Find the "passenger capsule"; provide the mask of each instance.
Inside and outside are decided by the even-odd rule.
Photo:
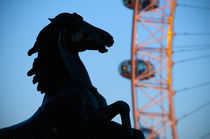
[[[137,65],[135,69],[136,71],[136,76],[142,76],[144,77],[140,79],[143,80],[148,79],[150,78],[155,76],[155,75],[153,72],[152,74],[150,73],[154,71],[154,66],[148,61],[141,60],[137,60],[136,62],[136,66]],[[123,61],[120,65],[119,68],[119,72],[122,76],[126,78],[131,79],[131,60],[125,60],[127,61]]]
[[[158,8],[159,6],[159,0],[139,0],[138,10],[143,11],[147,11]],[[123,0],[123,3],[127,8],[134,9],[135,5],[135,0]]]

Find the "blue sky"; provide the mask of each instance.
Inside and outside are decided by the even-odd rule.
[[[76,12],[82,16],[88,22],[107,31],[113,35],[115,42],[114,46],[106,54],[102,54],[92,51],[87,51],[81,54],[82,60],[86,66],[93,83],[107,100],[109,104],[119,100],[124,100],[131,106],[131,100],[130,81],[120,76],[118,72],[118,66],[122,61],[130,58],[131,28],[132,22],[132,11],[124,7],[121,0],[35,0],[37,1],[21,0],[17,1],[11,0],[0,0],[0,52],[1,52],[0,59],[0,111],[0,128],[12,125],[20,122],[30,117],[38,108],[41,104],[43,95],[36,91],[36,85],[32,85],[32,78],[27,76],[27,71],[31,68],[33,60],[36,56],[28,57],[27,52],[33,45],[40,30],[49,23],[48,17],[53,17],[62,12]],[[210,81],[210,69],[209,62],[210,58],[208,58],[185,63],[175,64],[173,71],[173,77],[174,89],[176,90]],[[209,10],[204,10],[180,7],[178,6],[176,10],[175,21],[175,32],[179,33],[188,32],[210,32],[210,26]],[[178,130],[178,135],[180,139],[188,139],[186,138],[198,139],[210,131],[210,107],[209,105],[204,108],[179,122],[177,126]],[[174,95],[176,117],[179,118],[205,103],[210,101],[210,97],[209,93],[210,87],[209,85]],[[183,45],[191,45],[210,44],[209,35],[199,36],[176,36],[174,39],[174,46]],[[203,51],[197,51],[181,53],[175,53],[173,57],[174,61],[206,55],[210,55],[210,48]],[[210,6],[209,0],[179,0],[178,3],[201,6]],[[120,123],[119,117],[114,119]]]

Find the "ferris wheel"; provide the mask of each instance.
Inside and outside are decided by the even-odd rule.
[[[172,69],[173,65],[172,54],[172,50],[173,38],[175,34],[173,31],[174,15],[176,4],[176,0],[123,0],[124,5],[129,9],[133,10],[133,16],[131,50],[131,60],[126,60],[121,63],[119,69],[120,73],[122,76],[131,80],[132,102],[134,124],[135,128],[142,130],[147,138],[165,138],[170,135],[172,139],[177,139],[177,131],[176,127],[177,121],[175,117],[173,97],[175,92],[172,85]]]

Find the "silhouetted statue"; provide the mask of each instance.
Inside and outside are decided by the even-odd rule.
[[[52,22],[44,28],[39,34],[33,48],[29,50],[28,55],[31,55],[38,52],[38,57],[34,59],[33,68],[28,72],[28,76],[34,75],[33,80],[33,84],[38,83],[37,90],[45,94],[42,105],[32,117],[25,121],[19,124],[6,128],[0,130],[0,138],[68,138],[81,139],[85,138],[89,139],[122,138],[131,138],[142,139],[144,137],[141,131],[131,128],[129,113],[130,109],[127,103],[122,101],[118,101],[108,106],[104,98],[92,84],[85,68],[77,53],[87,50],[97,50],[102,53],[107,52],[106,46],[109,47],[113,45],[113,37],[108,33],[85,22],[82,17],[75,13],[71,14],[67,13],[61,13],[53,19],[48,19]],[[115,122],[111,121],[117,114],[121,115],[122,125]]]

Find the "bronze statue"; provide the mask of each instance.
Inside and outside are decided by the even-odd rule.
[[[42,105],[31,118],[19,124],[6,128],[0,129],[0,138],[73,138],[77,139],[84,138],[92,139],[111,138],[131,138],[142,139],[144,137],[141,131],[131,128],[129,113],[130,109],[127,103],[122,101],[118,101],[108,106],[104,98],[92,84],[85,67],[79,57],[78,53],[87,50],[97,50],[102,53],[107,52],[107,47],[111,47],[114,43],[113,38],[110,34],[85,22],[82,17],[75,13],[71,14],[67,13],[61,13],[53,19],[48,19],[52,22],[46,26],[39,34],[33,48],[29,50],[28,54],[29,56],[35,53],[38,53],[38,57],[34,59],[33,68],[28,72],[28,76],[34,75],[33,80],[33,84],[38,83],[37,90],[45,94]],[[118,113],[121,116],[122,124],[111,121]]]

